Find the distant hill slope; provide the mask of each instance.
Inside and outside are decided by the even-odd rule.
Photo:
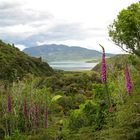
[[[84,48],[75,46],[70,47],[65,45],[60,45],[53,44],[49,45],[43,45],[35,47],[29,48],[24,49],[23,51],[29,55],[32,56],[41,57],[46,60],[49,61],[57,61],[72,60],[76,60],[91,59],[100,58],[102,54],[101,53],[97,51]],[[105,54],[108,56],[112,56],[112,54]]]
[[[33,75],[40,76],[49,75],[53,73],[53,69],[46,63],[41,61],[41,59],[28,56],[28,55],[23,52],[21,52],[18,48],[14,47],[14,45],[7,44],[3,42],[0,39],[0,79],[2,80],[6,80],[11,81],[17,78],[17,77],[21,78],[22,77],[28,73],[35,74]]]
[[[132,63],[131,60],[131,56],[128,54],[122,54],[114,56],[110,58],[107,58],[106,60],[107,68],[111,68],[109,69],[113,68],[115,71],[115,69],[120,70],[124,69],[125,65],[127,64],[131,64]],[[100,71],[101,66],[101,62],[95,66],[92,70],[96,71]]]

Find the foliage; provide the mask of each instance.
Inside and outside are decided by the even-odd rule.
[[[105,105],[103,106],[102,104],[102,108],[101,110],[100,104],[96,103],[96,102],[91,100],[87,100],[84,104],[81,105],[79,109],[73,111],[70,115],[69,126],[72,131],[78,130],[83,127],[92,126],[92,131],[99,130],[100,130],[104,123],[104,118],[107,110],[106,109]]]
[[[116,44],[122,48],[124,50],[126,50],[135,54],[139,56],[140,56],[140,2],[137,2],[137,3],[130,5],[127,9],[123,9],[118,15],[116,20],[114,20],[113,24],[109,26],[109,35],[115,43]]]
[[[30,57],[24,53],[20,51],[19,50],[19,49],[14,47],[14,45],[7,44],[1,41],[0,42],[0,67],[1,65],[0,73],[0,78],[1,80],[5,80],[9,82],[11,82],[15,80],[23,78],[26,75],[30,73],[36,76],[47,76],[52,74],[53,72],[52,68],[46,63],[41,61],[41,59],[39,58]]]
[[[140,98],[139,94],[140,88],[140,59],[134,55],[120,55],[107,59],[106,64],[107,62],[107,80],[105,84],[101,83],[99,70],[100,64],[93,70],[97,71],[77,72],[66,72],[58,71],[54,73],[52,69],[47,67],[50,71],[46,69],[47,64],[38,59],[29,57],[17,49],[13,46],[0,42],[1,56],[0,62],[2,66],[2,75],[0,83],[0,139],[11,140],[47,140],[63,140],[105,140],[138,140],[140,137]],[[129,97],[125,85],[125,81],[124,70],[126,63],[128,67],[132,82],[132,91]],[[3,79],[11,82],[11,87],[7,82],[3,83]],[[111,103],[111,112],[109,109],[109,100]],[[32,66],[27,68],[27,61]],[[19,62],[15,62],[15,60],[19,60],[20,64],[16,65]],[[18,80],[14,80],[19,76],[21,77]],[[16,69],[11,72],[12,68]],[[7,88],[3,87],[7,85]]]
[[[111,94],[111,99],[113,107],[113,111],[111,114],[108,110],[108,103],[107,94],[104,86],[99,79],[99,73],[94,71],[88,72],[58,73],[55,75],[48,77],[42,77],[26,76],[22,81],[14,82],[10,88],[0,92],[0,116],[1,114],[0,123],[0,133],[1,139],[16,139],[14,138],[23,139],[36,139],[40,140],[47,139],[51,140],[60,139],[68,140],[91,139],[115,140],[120,139],[138,139],[140,131],[139,121],[140,123],[139,114],[140,109],[139,106],[140,102],[139,91],[140,90],[139,85],[140,78],[138,69],[137,68],[140,64],[133,57],[133,61],[137,64],[133,66],[131,62],[133,62],[126,59],[129,63],[129,68],[134,87],[131,97],[128,97],[127,92],[124,85],[124,74],[123,63],[120,61],[126,58],[121,56],[119,62],[119,55],[115,58],[110,59],[107,61],[108,65],[108,74],[107,72],[108,89]],[[39,106],[38,123],[35,125],[33,117],[35,116],[31,113],[29,119],[24,117],[23,106],[25,110],[25,100],[26,98],[26,103],[30,110],[34,109],[35,105]],[[10,113],[7,112],[7,98],[9,92],[12,98],[12,112]],[[48,126],[49,127],[45,128],[44,123],[45,119],[44,116],[46,105],[48,108]]]

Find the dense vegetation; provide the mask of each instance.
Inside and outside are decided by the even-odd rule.
[[[108,92],[106,91],[106,86],[101,82],[100,75],[98,71],[80,72],[59,72],[51,76],[45,77],[37,77],[30,75],[25,76],[24,79],[13,82],[12,86],[6,89],[1,88],[0,105],[0,133],[1,139],[24,140],[36,139],[37,140],[54,140],[58,139],[71,140],[87,139],[115,140],[121,139],[132,140],[139,139],[140,135],[140,110],[139,106],[140,102],[139,90],[140,90],[139,84],[140,78],[139,68],[140,64],[139,60],[134,56],[127,55],[125,56],[118,56],[111,58],[107,61],[107,80]],[[130,96],[128,94],[125,85],[124,71],[125,67],[124,62],[129,66],[129,70],[133,84],[133,90]],[[111,110],[108,102],[108,93],[109,91],[112,106]]]
[[[47,64],[42,62],[38,59],[32,58],[21,52],[13,46],[1,42],[0,47],[3,48],[1,52],[1,67],[2,71],[0,93],[0,139],[9,140],[86,140],[140,140],[140,97],[139,93],[140,89],[140,62],[139,55],[119,55],[105,60],[105,49],[101,46],[103,50],[101,63],[95,67],[92,71],[80,72],[68,72],[58,71],[49,76],[45,76],[45,67],[41,68],[43,63],[46,67]],[[35,64],[36,67],[30,67],[33,68],[37,68],[40,66],[40,72],[36,74],[38,69],[32,69],[34,72],[27,71],[26,66],[27,66],[26,61]],[[8,72],[14,67],[11,66],[17,66],[13,68],[18,72],[21,68],[25,74],[18,73],[12,80],[8,78],[13,74]],[[5,79],[12,84],[6,88],[2,85]],[[21,57],[24,61],[19,65],[15,65]],[[46,74],[53,70],[47,67]],[[20,74],[22,75],[22,79],[16,79]],[[10,67],[7,72],[8,65]]]
[[[37,76],[44,76],[51,75],[53,72],[53,70],[48,64],[41,61],[41,58],[38,58],[30,57],[24,53],[20,51],[19,50],[19,49],[14,47],[14,45],[7,44],[1,41],[0,42],[0,67],[1,65],[0,72],[0,79],[3,80],[12,81],[18,79],[16,78],[21,78],[27,74],[29,73],[33,74]]]

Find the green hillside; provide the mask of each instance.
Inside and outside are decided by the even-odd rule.
[[[110,58],[108,58],[106,59],[107,63],[107,67],[109,68],[113,67],[117,69],[122,70],[124,67],[126,63],[132,63],[131,60],[132,56],[123,54],[124,55],[117,55]],[[100,72],[98,71],[100,71],[101,63],[99,63],[91,70],[96,71]]]
[[[24,76],[29,73],[33,74],[37,76],[45,76],[50,75],[53,71],[53,70],[47,63],[43,62],[42,61],[40,58],[37,58],[31,57],[27,55],[23,52],[19,51],[19,49],[15,47],[14,46],[14,45],[7,44],[1,41],[0,42],[0,74],[0,78],[1,80],[5,80],[12,81],[18,78],[22,78]]]

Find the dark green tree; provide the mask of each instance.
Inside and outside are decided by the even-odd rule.
[[[134,4],[132,4],[128,7],[127,8],[122,10],[114,21],[112,25],[109,26],[109,35],[111,38],[115,43],[117,45],[127,52],[135,54],[140,57],[140,2]]]

